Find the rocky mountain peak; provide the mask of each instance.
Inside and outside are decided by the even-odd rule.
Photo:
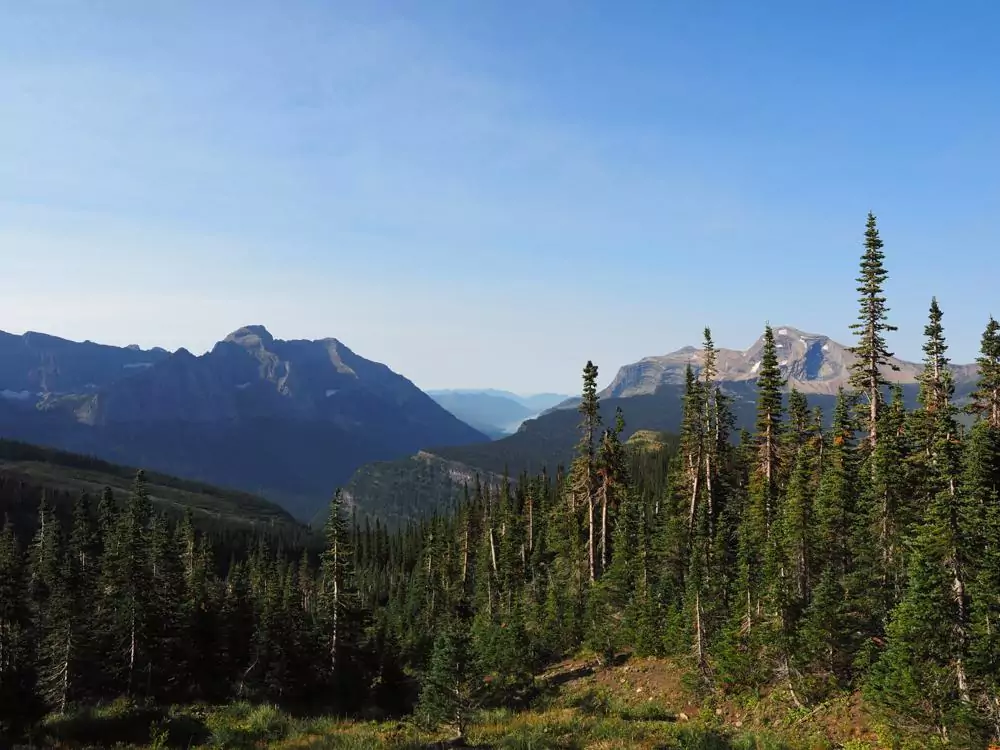
[[[248,325],[238,329],[227,336],[223,341],[234,343],[249,348],[265,348],[274,343],[274,338],[263,325]]]
[[[821,334],[809,333],[794,326],[772,326],[781,370],[789,385],[805,393],[835,394],[838,389],[847,385],[854,356],[849,348]],[[704,364],[704,351],[689,346],[665,355],[649,357],[621,368],[612,384],[602,393],[602,397],[623,397],[652,394],[661,386],[683,384],[688,364],[699,372]],[[721,382],[739,383],[755,380],[759,371],[764,340],[762,335],[748,348],[742,351],[720,348],[717,355],[717,379]],[[921,365],[894,359],[898,370],[886,369],[884,374],[889,382],[914,383],[920,375]],[[974,370],[972,365],[960,365],[953,368],[958,378],[970,377]]]

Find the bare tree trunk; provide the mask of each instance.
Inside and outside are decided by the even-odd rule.
[[[602,575],[606,571],[608,563],[607,546],[607,531],[608,501],[607,482],[605,482],[602,488],[601,507],[601,571]]]
[[[533,542],[534,538],[533,527],[533,508],[534,504],[533,499],[533,495],[529,494],[527,499],[528,503],[527,513],[528,517],[528,551],[533,553],[534,546]]]
[[[588,493],[588,549],[589,581],[595,582],[595,531],[594,526],[595,522],[594,515],[594,498],[592,493]]]
[[[463,585],[467,583],[470,551],[470,530],[469,525],[471,521],[466,522],[463,547],[462,570],[462,581]]]
[[[691,496],[688,522],[689,534],[693,529],[697,508],[697,501],[700,488],[701,474],[700,470],[701,462],[701,456],[699,450],[697,466],[694,461],[695,457],[693,453],[688,453],[689,473],[691,480]]]
[[[702,609],[700,603],[700,593],[696,593],[695,606],[695,646],[699,672],[703,678],[707,681],[709,676],[702,613]]]
[[[489,540],[492,566],[494,574],[498,574],[497,556],[496,549],[495,536],[491,522],[489,529]]]
[[[786,682],[786,687],[793,702],[797,708],[802,709],[805,708],[797,696],[792,683],[791,674],[791,670],[788,662],[787,655],[783,655],[781,665],[781,671]]]
[[[705,456],[705,484],[708,507],[707,510],[708,534],[709,544],[714,538],[714,503],[712,479],[712,463],[711,459],[712,451],[708,449]]]
[[[135,615],[135,603],[133,598],[130,620],[130,642],[129,655],[128,678],[127,692],[130,696],[132,692],[133,678],[137,656],[137,639]]]

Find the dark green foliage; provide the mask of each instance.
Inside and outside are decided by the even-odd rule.
[[[478,704],[483,681],[476,670],[468,632],[461,623],[454,623],[445,626],[435,640],[428,670],[417,709],[418,714],[430,725],[450,724],[457,730],[459,737],[463,737],[473,710]]]
[[[1000,429],[1000,324],[991,317],[982,336],[980,356],[976,359],[979,370],[978,386],[972,396],[970,411],[979,415],[994,429]]]
[[[749,403],[717,384],[717,353],[708,329],[700,369],[688,368],[682,394],[672,405],[682,429],[677,437],[626,441],[625,414],[601,411],[593,362],[584,367],[581,406],[562,415],[576,428],[576,457],[566,472],[498,471],[445,486],[451,506],[388,528],[380,519],[355,515],[346,493],[334,493],[321,539],[275,533],[243,535],[204,526],[198,514],[161,514],[140,472],[126,503],[105,492],[95,512],[87,500],[8,481],[0,482],[0,495],[15,518],[0,538],[0,729],[18,732],[44,708],[57,711],[125,695],[147,702],[243,699],[354,713],[362,708],[400,714],[415,708],[428,725],[453,725],[461,735],[478,707],[523,705],[536,689],[534,676],[550,662],[589,649],[607,664],[625,652],[672,656],[688,667],[692,682],[704,691],[776,693],[809,712],[845,690],[863,690],[892,725],[979,747],[1000,731],[1000,435],[994,408],[1000,388],[1000,326],[991,320],[984,337],[973,425],[961,427],[939,305],[933,301],[926,329],[925,366],[915,410],[898,387],[885,401],[886,315],[882,245],[870,215],[861,275],[861,316],[854,391],[839,393],[826,421],[801,393],[786,394],[772,331],[766,328],[751,431],[735,431],[737,412]],[[15,528],[31,543],[23,552],[15,541]]]
[[[884,334],[897,330],[895,326],[888,324],[888,309],[884,292],[884,285],[888,277],[884,264],[883,243],[879,235],[874,214],[868,213],[865,235],[865,248],[861,261],[860,274],[858,278],[859,308],[858,321],[850,326],[858,335],[858,343],[851,351],[857,358],[852,368],[851,385],[864,394],[870,442],[872,446],[877,445],[877,421],[883,401],[882,389],[887,383],[882,370],[886,367],[897,368],[891,361],[893,355],[888,349]]]

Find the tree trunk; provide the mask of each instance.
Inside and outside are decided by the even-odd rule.
[[[594,499],[592,494],[588,493],[588,551],[589,579],[592,584],[595,580],[595,530],[594,526],[595,522],[594,515]]]
[[[534,538],[533,527],[533,497],[530,493],[527,498],[528,502],[527,512],[528,518],[528,538],[527,543],[529,552],[533,552],[534,546],[533,542]]]
[[[607,481],[602,488],[601,509],[601,571],[602,575],[606,571],[608,562],[607,547],[607,522],[608,500]]]
[[[497,556],[494,531],[491,522],[489,529],[489,540],[492,566],[494,574],[498,574]]]
[[[695,646],[699,672],[703,679],[707,682],[709,677],[704,630],[700,600],[700,593],[697,593],[695,603]]]

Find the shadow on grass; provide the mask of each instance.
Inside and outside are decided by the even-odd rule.
[[[165,747],[187,748],[207,741],[211,734],[204,722],[197,717],[187,714],[170,715],[162,708],[129,707],[116,710],[102,710],[86,709],[74,714],[52,718],[45,725],[46,740],[57,742],[64,747],[104,747],[119,744],[145,745],[155,740],[154,734],[159,734]]]

